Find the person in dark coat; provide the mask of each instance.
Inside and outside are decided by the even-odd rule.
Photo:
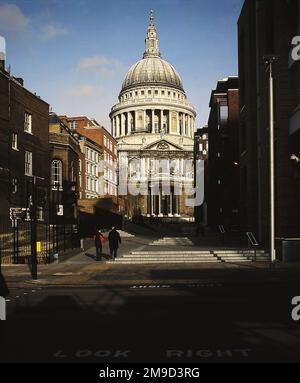
[[[119,244],[121,244],[121,239],[120,235],[114,226],[111,230],[109,233],[108,240],[109,240],[110,256],[114,261],[117,256],[117,251],[119,247]]]
[[[96,259],[97,261],[101,261],[102,255],[102,245],[105,239],[100,229],[97,229],[94,238],[95,242],[96,254]]]

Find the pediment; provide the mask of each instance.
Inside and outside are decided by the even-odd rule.
[[[180,146],[170,142],[169,141],[165,139],[161,139],[161,140],[156,141],[144,147],[143,150],[162,151],[183,151],[184,149]]]

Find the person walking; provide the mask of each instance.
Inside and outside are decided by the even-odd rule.
[[[102,246],[105,239],[105,238],[102,233],[100,229],[97,229],[94,238],[95,242],[96,254],[96,261],[101,261],[102,255]]]
[[[108,240],[109,240],[110,256],[114,261],[117,256],[117,251],[119,247],[119,244],[121,244],[121,239],[120,235],[114,226],[111,230],[109,233]]]

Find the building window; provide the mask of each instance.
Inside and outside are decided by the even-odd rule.
[[[32,115],[26,112],[25,111],[24,124],[24,131],[28,133],[32,133]]]
[[[17,150],[18,150],[18,143],[17,138],[18,138],[16,133],[12,133],[12,149]]]
[[[158,95],[158,90],[155,90],[155,95]]]
[[[25,175],[32,176],[32,152],[26,151],[25,152]]]
[[[78,122],[76,121],[71,121],[70,124],[70,129],[74,130],[77,129],[78,125]]]
[[[63,184],[63,168],[62,161],[58,160],[53,160],[51,164],[51,176],[52,186],[52,190],[58,190],[58,187],[61,191]]]
[[[18,179],[16,178],[12,178],[12,194],[16,194],[18,190]]]
[[[162,91],[161,94],[164,95],[165,95],[165,91]]]
[[[225,104],[221,104],[220,107],[220,112],[219,110],[220,116],[220,124],[222,125],[226,125],[228,120],[228,106]]]
[[[148,95],[151,95],[151,90],[148,90]]]

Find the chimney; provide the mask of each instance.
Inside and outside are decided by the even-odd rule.
[[[1,71],[5,71],[5,67],[6,51],[6,46],[4,37],[0,36],[0,69]]]

